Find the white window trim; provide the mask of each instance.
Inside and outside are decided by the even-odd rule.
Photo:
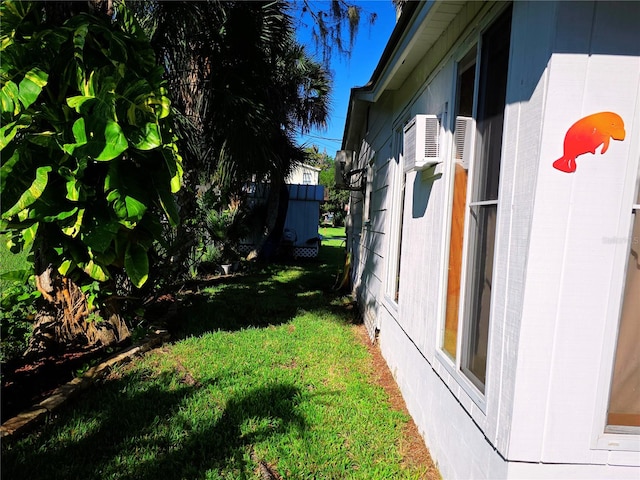
[[[399,308],[399,303],[395,299],[395,284],[392,277],[394,273],[399,275],[400,271],[400,267],[397,263],[401,254],[401,230],[403,227],[403,218],[400,218],[400,214],[405,215],[401,208],[404,198],[400,197],[405,195],[404,185],[406,181],[406,176],[403,166],[403,154],[401,146],[403,141],[403,126],[406,122],[402,121],[397,124],[393,130],[393,139],[392,144],[393,152],[392,159],[389,161],[395,164],[389,168],[393,168],[393,173],[391,199],[391,208],[387,209],[389,213],[386,230],[389,234],[386,254],[387,258],[385,271],[384,290],[384,299],[387,309],[394,317],[398,318]],[[393,160],[396,155],[399,157],[397,163]]]
[[[479,43],[474,41],[461,47],[453,60],[455,64],[452,81],[453,88],[451,92],[452,97],[449,103],[453,106],[452,114],[447,116],[446,122],[447,126],[445,135],[446,157],[443,173],[446,180],[445,205],[445,213],[443,223],[444,247],[441,251],[441,265],[440,280],[441,290],[439,295],[438,318],[438,337],[436,347],[435,358],[449,375],[447,383],[450,389],[455,392],[457,385],[460,389],[457,396],[464,396],[475,404],[486,420],[487,407],[486,394],[488,387],[485,383],[484,395],[462,371],[461,362],[461,354],[465,312],[464,310],[467,268],[462,268],[461,275],[460,303],[458,307],[458,330],[455,361],[444,350],[444,339],[446,312],[446,302],[448,278],[447,272],[449,261],[451,235],[450,235],[453,200],[454,163],[451,158],[453,154],[453,129],[455,125],[455,101],[458,72],[458,64],[475,44],[478,44],[476,55],[476,75],[474,89],[478,89],[479,57],[480,52]],[[463,265],[466,266],[467,258],[468,231],[469,227],[466,212],[469,206],[471,189],[467,188],[467,196],[465,202],[465,214],[464,239],[462,257]],[[467,185],[471,185],[475,159],[475,151],[471,160]],[[477,102],[476,96],[473,108],[475,113]],[[476,125],[474,116],[473,127],[475,133]]]
[[[368,228],[371,224],[372,204],[374,189],[374,169],[375,155],[363,166],[366,177],[364,180],[365,186],[363,193],[363,225]]]
[[[620,223],[627,222],[626,236],[627,240],[616,245],[615,255],[617,260],[612,270],[612,276],[610,284],[610,292],[618,292],[618,295],[609,295],[609,303],[607,307],[606,325],[604,329],[603,344],[600,366],[600,372],[597,385],[597,392],[593,426],[591,448],[595,450],[606,450],[636,452],[640,451],[640,434],[635,433],[635,426],[634,433],[606,433],[607,415],[618,334],[623,299],[629,248],[633,225],[633,216],[625,209],[621,214]],[[626,182],[625,198],[633,198],[632,209],[640,216],[640,205],[635,204],[637,197],[635,182]],[[628,172],[627,178],[637,178],[637,172]],[[623,216],[627,217],[626,222]]]
[[[458,65],[475,44],[476,50],[474,93],[479,90],[482,44],[482,35],[502,13],[503,8],[499,8],[484,17],[481,23],[457,48],[451,59],[454,63],[451,83],[453,86],[449,103],[453,106],[451,114],[447,120],[448,127],[446,132],[447,158],[443,170],[443,176],[446,182],[444,201],[446,212],[443,216],[443,247],[441,254],[440,290],[439,294],[437,339],[435,347],[435,359],[449,375],[446,383],[464,405],[464,398],[471,400],[478,409],[470,412],[478,423],[487,423],[487,400],[491,395],[491,378],[490,371],[493,346],[491,340],[487,346],[487,372],[483,394],[462,370],[463,340],[465,332],[468,327],[465,304],[467,297],[467,286],[469,231],[470,226],[467,217],[469,206],[494,204],[498,205],[495,248],[496,258],[500,248],[498,240],[501,236],[502,227],[500,221],[501,214],[500,193],[504,182],[499,182],[498,200],[471,202],[472,186],[475,179],[475,147],[470,162],[465,205],[465,217],[460,296],[457,343],[455,362],[443,349],[446,313],[446,302],[448,278],[447,274],[450,249],[450,235],[453,194],[453,163],[450,158],[453,153],[453,130],[455,122],[455,115],[458,73]],[[475,118],[477,109],[478,96],[476,92],[473,101],[473,120],[474,142],[477,130]],[[497,320],[495,309],[491,307],[489,339],[493,337],[491,332]],[[497,291],[491,290],[491,304],[495,306]],[[498,261],[493,263],[493,277],[497,276]],[[505,149],[503,141],[501,152]],[[504,175],[502,168],[500,175]],[[452,383],[458,386],[459,390]]]

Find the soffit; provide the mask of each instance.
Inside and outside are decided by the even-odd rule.
[[[409,2],[405,7],[407,18],[401,16],[391,37],[374,71],[370,80],[365,86],[352,88],[345,126],[342,149],[355,148],[352,143],[357,135],[356,125],[360,125],[366,117],[366,102],[376,102],[385,90],[398,90],[423,57],[442,35],[449,25],[466,4],[467,0],[439,1],[430,0],[425,2]]]
[[[386,64],[379,64],[368,86],[370,90],[369,95],[365,95],[367,101],[376,101],[385,90],[395,90],[401,86],[430,48],[434,45],[467,2],[461,1],[441,1],[421,2],[421,6],[415,10],[412,21],[408,24],[403,35],[400,39],[392,53],[388,58],[380,60]],[[379,77],[375,78],[377,72]]]

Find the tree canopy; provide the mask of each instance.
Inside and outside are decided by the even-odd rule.
[[[88,2],[23,2],[5,0],[0,7],[2,22],[0,80],[0,130],[2,209],[0,229],[8,233],[12,250],[32,251],[38,289],[48,304],[47,322],[74,324],[92,319],[114,296],[118,284],[122,295],[156,282],[163,270],[166,278],[183,278],[188,264],[185,259],[198,243],[209,205],[203,205],[197,190],[204,184],[216,188],[217,204],[239,208],[244,185],[250,179],[269,180],[271,187],[267,212],[253,228],[269,236],[283,209],[279,207],[284,179],[294,164],[306,160],[308,154],[295,143],[296,133],[324,126],[328,115],[331,78],[325,64],[314,59],[296,39],[292,5],[284,1],[232,2],[217,0],[190,2],[92,0]],[[307,2],[303,2],[320,29],[343,51],[340,26],[330,27],[328,21],[348,21],[352,42],[361,10],[341,1],[332,3],[330,17]],[[55,336],[66,336],[57,326]]]
[[[181,187],[182,168],[170,121],[170,105],[161,68],[147,37],[123,5],[116,19],[86,11],[59,20],[44,3],[4,1],[0,8],[2,19],[0,80],[0,100],[2,124],[0,130],[2,210],[1,230],[8,232],[12,249],[32,251],[37,286],[43,298],[30,351],[42,351],[48,343],[107,344],[128,334],[114,305],[107,306],[108,299],[115,293],[116,279],[140,288],[149,278],[149,249],[161,238],[162,222],[176,226],[179,220],[174,195]],[[114,321],[107,330],[91,321],[101,313]]]
[[[2,119],[0,142],[3,158],[1,182],[3,197],[2,227],[13,232],[13,245],[17,248],[29,248],[34,245],[44,264],[53,264],[60,274],[100,281],[108,280],[117,268],[123,267],[134,284],[140,286],[146,281],[148,272],[147,251],[158,232],[162,211],[169,223],[178,224],[178,214],[172,194],[181,187],[181,163],[168,120],[170,104],[163,81],[163,69],[157,66],[154,53],[145,35],[125,9],[120,10],[118,21],[85,13],[71,17],[61,26],[50,26],[39,4],[6,1],[2,5],[2,64],[0,68]]]

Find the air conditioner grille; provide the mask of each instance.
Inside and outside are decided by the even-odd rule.
[[[440,133],[440,120],[436,117],[429,117],[425,119],[425,142],[424,157],[428,159],[438,159],[440,155],[440,141],[439,137]]]
[[[454,156],[455,160],[463,166],[463,168],[468,169],[471,154],[473,149],[472,142],[472,118],[470,117],[460,116],[456,118],[454,134],[454,150],[455,148]]]
[[[416,151],[415,153],[416,145],[416,129],[415,123],[409,125],[405,128],[404,137],[404,146],[403,144],[404,160],[407,167],[409,165],[414,166],[416,159]]]

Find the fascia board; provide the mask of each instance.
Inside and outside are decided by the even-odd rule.
[[[430,0],[425,2],[420,2],[408,25],[404,30],[403,34],[395,49],[382,68],[377,79],[375,81],[376,71],[372,79],[370,91],[360,97],[363,100],[373,102],[377,101],[385,90],[387,86],[394,77],[411,50],[419,38],[419,32],[428,22],[429,16],[434,14],[436,10],[435,6],[436,0]],[[380,64],[376,69],[380,68]]]

